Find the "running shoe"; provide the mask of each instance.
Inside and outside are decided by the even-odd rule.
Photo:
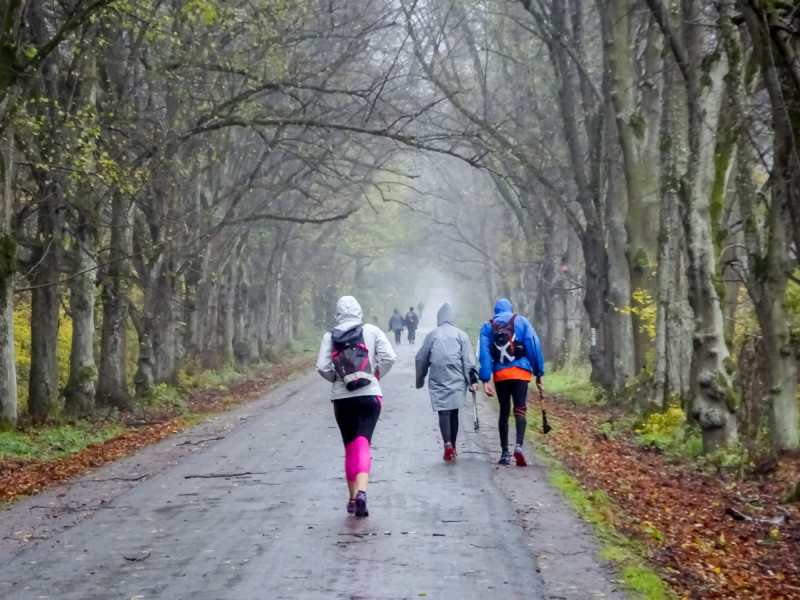
[[[366,493],[363,491],[358,491],[356,496],[355,503],[355,517],[366,517],[370,515],[367,509],[366,498]]]
[[[347,512],[350,514],[354,514],[356,511],[356,504],[355,499],[350,499],[347,504]]]
[[[516,466],[521,467],[526,467],[527,463],[523,454],[521,445],[515,445],[514,457],[516,462]]]
[[[449,443],[445,444],[443,459],[446,461],[452,461],[455,457],[455,450],[451,444]]]
[[[507,451],[503,451],[500,458],[498,462],[498,464],[503,465],[510,465],[510,460],[511,456],[509,452]]]

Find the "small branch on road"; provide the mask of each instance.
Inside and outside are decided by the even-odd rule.
[[[200,440],[193,442],[189,440],[183,442],[175,445],[177,446],[190,445],[198,445],[207,442],[220,440],[224,439],[224,435],[223,436],[217,437]]]
[[[150,557],[151,553],[149,550],[146,555],[142,557],[130,557],[123,555],[122,556],[125,560],[135,562],[141,562],[145,560]]]
[[[267,474],[264,472],[243,472],[241,473],[215,474],[195,475],[190,475],[184,476],[185,479],[198,478],[222,478],[237,477],[241,477],[259,474]]]
[[[147,477],[149,474],[144,474],[138,477],[128,478],[121,478],[95,479],[89,481],[94,482],[100,482],[121,481],[127,481],[131,482],[135,481],[139,481]]]

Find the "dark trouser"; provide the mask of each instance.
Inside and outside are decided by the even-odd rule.
[[[459,425],[459,409],[452,409],[448,410],[442,410],[438,411],[439,419],[439,424],[442,437],[444,443],[450,442],[454,446],[455,446]]]
[[[498,424],[502,452],[508,451],[508,424],[510,413],[511,401],[513,400],[516,429],[516,444],[523,444],[526,422],[527,396],[530,382],[521,380],[510,379],[501,381],[495,381],[495,387],[500,409]]]
[[[392,330],[394,331],[395,339],[396,344],[400,344],[401,340],[401,336],[402,330]]]
[[[363,436],[370,442],[381,411],[381,400],[375,396],[361,396],[333,400],[334,415],[342,437],[343,443],[346,445],[352,442],[358,437]]]
[[[415,336],[416,328],[413,328],[409,327],[408,330],[408,340],[411,344],[415,342]]]

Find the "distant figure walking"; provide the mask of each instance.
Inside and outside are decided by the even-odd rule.
[[[394,332],[395,338],[395,343],[399,345],[401,341],[401,333],[403,329],[404,325],[404,321],[403,317],[399,312],[399,310],[395,308],[393,313],[389,321],[388,331]]]
[[[413,306],[409,308],[409,312],[405,316],[404,323],[408,330],[408,339],[409,343],[414,344],[415,342],[415,335],[417,327],[418,327],[420,318],[418,314],[414,310]]]
[[[416,388],[421,389],[428,374],[428,389],[433,410],[438,412],[440,430],[444,446],[444,461],[451,461],[457,456],[456,443],[459,424],[459,410],[464,400],[467,389],[477,391],[478,376],[474,350],[466,333],[454,326],[455,314],[450,305],[446,302],[437,313],[437,327],[427,335],[415,358],[416,374]]]
[[[362,308],[353,296],[344,296],[337,302],[336,325],[323,335],[316,367],[321,376],[332,383],[330,398],[333,404],[335,418],[345,447],[345,471],[349,495],[346,511],[358,517],[365,517],[369,515],[366,502],[366,492],[371,465],[370,443],[381,410],[382,394],[379,379],[389,372],[396,358],[393,348],[381,329],[373,325],[362,323]]]
[[[544,368],[540,342],[534,329],[526,318],[513,312],[511,302],[505,298],[500,298],[494,308],[494,317],[481,327],[479,348],[480,378],[484,383],[484,391],[489,398],[495,395],[495,390],[490,382],[493,377],[500,409],[498,425],[502,453],[498,464],[510,465],[510,458],[508,437],[510,409],[513,400],[516,429],[516,441],[514,456],[517,466],[527,466],[522,447],[526,426],[527,397],[532,375],[536,377],[536,385],[541,391]]]
[[[420,301],[417,305],[417,311],[419,315],[420,321],[423,315],[424,304]]]

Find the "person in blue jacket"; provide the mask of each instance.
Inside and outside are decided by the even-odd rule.
[[[522,447],[525,434],[528,390],[533,376],[540,391],[544,369],[540,340],[527,318],[513,313],[511,302],[505,298],[500,298],[494,308],[494,317],[481,326],[479,344],[480,379],[484,384],[484,392],[490,397],[495,396],[495,387],[500,408],[498,425],[502,453],[498,464],[509,465],[511,456],[509,452],[508,425],[511,404],[513,400],[516,429],[516,441],[514,456],[517,466],[527,466]]]

